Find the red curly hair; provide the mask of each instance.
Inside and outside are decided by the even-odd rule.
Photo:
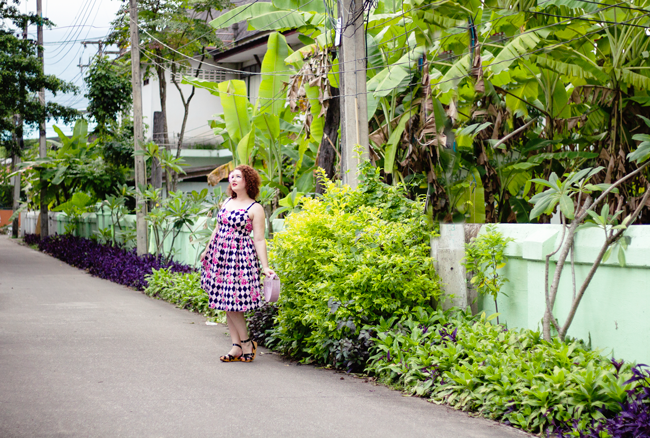
[[[261,179],[257,171],[253,167],[246,165],[239,165],[233,170],[239,170],[242,174],[245,181],[246,190],[248,195],[251,199],[256,200],[257,196],[258,196],[260,191]],[[236,199],[237,195],[232,189],[229,182],[227,190],[228,195],[233,199]]]

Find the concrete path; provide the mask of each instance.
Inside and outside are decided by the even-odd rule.
[[[416,398],[342,374],[292,363],[263,349],[256,362],[223,364],[217,358],[230,348],[225,326],[206,326],[204,318],[127,288],[96,278],[46,255],[20,245],[0,235],[0,438],[20,437],[292,437],[521,437],[527,435],[513,429]]]

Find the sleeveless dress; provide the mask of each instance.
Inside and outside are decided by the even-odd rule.
[[[261,291],[260,266],[255,248],[250,234],[253,227],[248,211],[255,202],[245,209],[226,210],[225,206],[230,201],[230,197],[218,212],[219,229],[209,244],[203,264],[201,279],[201,288],[209,294],[209,307],[213,309],[240,312],[257,309],[263,306],[264,302]]]

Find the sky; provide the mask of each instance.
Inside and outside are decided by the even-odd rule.
[[[82,110],[87,107],[87,100],[82,96],[86,93],[83,77],[88,68],[81,69],[78,65],[87,65],[98,50],[98,44],[87,44],[85,48],[81,41],[98,41],[104,39],[110,30],[110,23],[114,18],[122,2],[118,0],[43,0],[43,16],[50,19],[56,26],[50,29],[44,28],[44,53],[45,73],[54,75],[63,80],[72,82],[81,89],[80,93],[76,96],[70,94],[53,96],[46,91],[46,100],[53,101]],[[47,137],[56,136],[51,125],[56,124],[65,134],[71,134],[72,126],[64,126],[56,122],[47,122]],[[25,12],[36,12],[36,0],[22,0],[20,7]],[[31,26],[28,31],[29,38],[36,40],[36,26]],[[31,132],[25,137],[32,138],[38,137],[38,132]],[[114,46],[104,50],[117,50]]]

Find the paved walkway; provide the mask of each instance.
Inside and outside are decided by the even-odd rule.
[[[299,366],[267,351],[250,364],[221,364],[217,357],[230,348],[225,326],[206,326],[204,318],[127,288],[96,278],[46,255],[19,245],[0,235],[0,437],[223,437],[437,437],[522,437],[527,435],[513,429],[416,398],[404,397],[398,392],[345,375],[308,366]]]

